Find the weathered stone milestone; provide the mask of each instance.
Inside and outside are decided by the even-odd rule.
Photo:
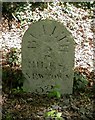
[[[62,94],[67,93],[69,94],[72,93],[73,81],[73,76],[74,56],[74,41],[72,37],[72,36],[62,24],[52,20],[42,20],[31,25],[24,35],[22,43],[22,70],[24,75],[26,79],[25,79],[23,87],[27,92],[31,92],[43,94],[49,92],[47,91],[51,91],[54,86],[58,85],[59,87],[59,89]]]

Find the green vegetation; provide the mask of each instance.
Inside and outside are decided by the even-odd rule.
[[[22,89],[23,82],[24,78],[23,79],[22,71],[20,69],[16,69],[8,67],[3,67],[2,70],[2,81],[3,91],[7,90],[5,89],[10,89],[11,90],[15,88],[15,89],[19,89],[17,88]]]
[[[75,5],[77,7],[85,9],[93,9],[95,6],[95,1],[90,1],[92,2],[71,2],[71,4]]]
[[[33,11],[34,10],[37,8],[41,9],[39,10],[44,10],[42,9],[47,8],[47,2],[43,3],[45,2],[9,2],[11,3],[7,2],[3,2],[2,5],[2,12],[3,16],[7,18],[12,19],[13,17],[12,13],[16,14],[17,12],[21,12],[22,10],[22,12],[26,10],[26,9],[30,10],[29,9]],[[76,6],[77,7],[79,7],[85,9],[93,9],[91,8],[95,7],[95,1],[90,1],[92,2],[69,2],[69,4],[72,4]],[[66,5],[66,2],[60,2],[60,6],[62,4]]]
[[[7,2],[3,2],[2,5],[2,12],[3,16],[7,18],[8,20],[8,18],[11,19],[13,18],[12,12],[14,14],[16,14],[16,12],[21,12],[22,10],[22,12],[26,10],[26,9],[30,10],[34,10],[38,7],[40,10],[44,10],[42,9],[47,7],[47,3],[39,2],[9,2],[11,3]]]
[[[9,113],[7,113],[6,116],[5,120],[12,120],[13,119],[11,114]]]
[[[89,82],[88,81],[85,75],[84,75],[80,73],[78,72],[80,71],[78,71],[74,73],[74,92],[79,92],[77,91],[82,92],[84,92],[87,88]]]
[[[11,67],[14,67],[20,63],[19,58],[20,52],[16,49],[18,48],[11,48],[7,54],[6,55],[6,60],[7,64]]]
[[[58,110],[52,110],[50,111],[49,111],[45,113],[45,116],[48,120],[48,118],[58,120],[65,120],[61,117],[62,113],[57,111]]]
[[[52,98],[50,97],[57,97],[55,98],[60,99],[61,98],[60,87],[59,85],[54,85],[56,86],[53,86],[52,90],[48,93],[48,97]]]

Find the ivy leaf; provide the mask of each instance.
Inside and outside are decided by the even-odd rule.
[[[61,95],[59,91],[56,91],[56,97],[59,98],[61,97]]]
[[[61,118],[62,113],[60,112],[59,111],[56,115],[57,118]]]
[[[52,110],[46,113],[46,117],[54,117],[56,112],[56,110]]]

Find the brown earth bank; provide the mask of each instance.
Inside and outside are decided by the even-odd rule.
[[[23,120],[94,120],[95,118],[95,95],[94,91],[95,91],[93,79],[95,77],[94,74],[95,73],[91,73],[85,68],[77,68],[74,70],[80,73],[78,74],[83,74],[87,76],[87,80],[89,81],[86,89],[84,90],[74,89],[72,95],[66,95],[62,96],[59,98],[47,95],[41,95],[30,93],[26,93],[20,88],[22,85],[22,83],[18,83],[21,78],[22,73],[20,68],[18,67],[9,67],[8,65],[3,67],[2,68],[3,73],[2,84],[2,107],[2,120],[18,120],[16,119]],[[19,85],[19,90],[18,88]],[[59,118],[58,116],[59,114]]]
[[[61,96],[61,98],[59,99],[52,97],[51,98],[46,95],[39,95],[31,93],[22,93],[24,94],[18,93],[12,94],[7,94],[3,93],[3,97],[2,114],[2,120],[18,120],[16,119],[23,120],[94,120],[95,118],[95,113],[94,106],[95,108],[94,102],[95,96],[91,95],[91,93],[82,93],[78,94],[68,95]],[[57,114],[61,114],[60,115],[58,119]]]

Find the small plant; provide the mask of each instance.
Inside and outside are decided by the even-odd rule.
[[[9,112],[8,114],[7,112],[5,120],[12,120],[12,116]]]
[[[45,113],[45,117],[48,118],[58,120],[63,120],[62,116],[61,118],[62,114],[63,113],[56,111],[58,110],[52,110],[50,111],[49,111]]]
[[[52,86],[52,89],[48,94],[49,97],[56,97],[57,99],[61,98],[61,94],[59,90],[60,86],[58,85],[54,85],[56,86]]]
[[[82,91],[82,92],[86,90],[88,84],[88,80],[87,80],[86,76],[85,76],[78,72],[75,72],[74,75],[74,91]]]
[[[10,67],[16,66],[18,64],[19,60],[19,54],[18,56],[19,53],[16,48],[11,48],[7,54],[6,57],[7,65],[8,63]]]
[[[23,89],[22,89],[18,87],[13,89],[12,88],[12,92],[15,94],[22,93],[24,92]]]
[[[16,69],[8,67],[3,67],[2,72],[2,82],[3,90],[4,92],[6,88],[7,89],[11,90],[15,88],[15,89],[19,88],[22,89],[24,78],[23,73],[22,75],[22,70],[20,69]]]

